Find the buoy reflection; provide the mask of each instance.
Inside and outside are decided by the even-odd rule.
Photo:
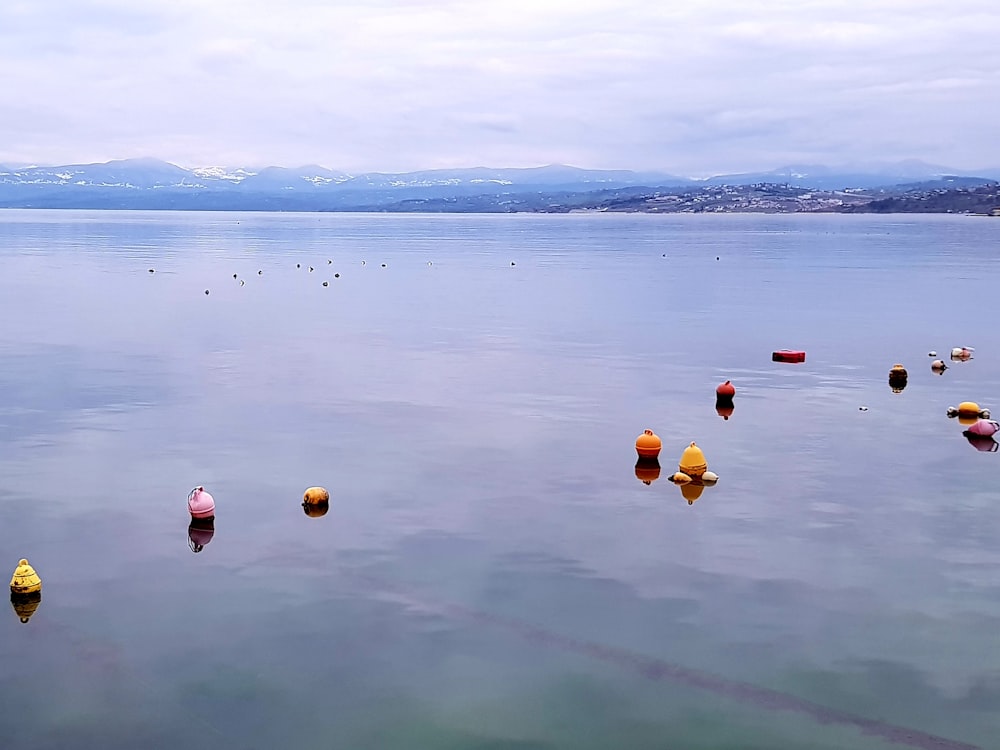
[[[190,549],[195,553],[201,552],[207,544],[211,542],[214,537],[215,532],[214,525],[215,521],[214,517],[206,518],[198,518],[192,517],[188,530],[188,541]]]
[[[650,485],[660,477],[661,469],[658,459],[655,457],[644,457],[640,456],[635,465],[635,476],[646,485]]]
[[[39,606],[41,601],[41,591],[31,593],[21,594],[11,593],[11,603],[15,613],[18,617],[21,623],[27,624],[30,619],[34,614]]]

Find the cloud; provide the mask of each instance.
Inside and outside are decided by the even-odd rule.
[[[0,101],[0,161],[66,162],[153,155],[187,165],[242,162],[291,164],[317,162],[347,170],[401,170],[460,164],[527,166],[572,158],[580,166],[650,168],[701,172],[772,167],[791,156],[838,160],[931,156],[957,167],[984,166],[996,140],[983,123],[1000,114],[1000,9],[982,0],[886,2],[848,6],[832,0],[683,4],[612,0],[472,2],[294,2],[153,0],[139,5],[118,0],[45,0],[0,5],[0,58],[6,89]]]

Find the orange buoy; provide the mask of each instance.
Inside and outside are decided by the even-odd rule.
[[[734,411],[734,404],[731,402],[722,402],[721,400],[717,400],[716,405],[716,413],[725,420],[728,420],[732,415]]]
[[[658,436],[649,429],[647,429],[636,439],[635,446],[637,452],[640,457],[651,458],[656,458],[660,453],[662,446],[662,442],[659,436]]]
[[[716,388],[716,395],[719,400],[726,399],[731,400],[735,395],[735,388],[731,382],[728,380]]]
[[[306,489],[303,496],[303,503],[308,504],[313,504],[317,505],[329,503],[330,497],[329,493],[325,488],[316,486]]]

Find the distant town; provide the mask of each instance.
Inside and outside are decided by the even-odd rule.
[[[694,190],[654,191],[648,194],[610,198],[592,205],[589,210],[616,211],[639,211],[649,213],[820,213],[962,213],[1000,216],[1000,182],[974,187],[918,187],[895,191],[885,190],[849,189],[830,191],[800,188],[782,184],[762,184],[706,187]]]

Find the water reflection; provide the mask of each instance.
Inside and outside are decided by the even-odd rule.
[[[635,465],[635,477],[647,485],[650,485],[660,477],[661,468],[657,457],[639,457]]]
[[[21,594],[11,593],[11,603],[15,613],[22,623],[27,623],[39,606],[41,601],[41,592],[35,592],[31,593]]]
[[[970,445],[982,452],[996,452],[1000,446],[991,435],[979,435],[966,430],[963,433]]]
[[[318,518],[326,515],[329,509],[329,503],[313,503],[303,502],[302,505],[305,515],[312,518]]]
[[[681,496],[687,501],[688,505],[692,505],[700,498],[703,493],[705,488],[714,486],[717,480],[712,472],[706,472],[710,477],[687,478],[679,473],[673,475],[669,478],[671,482],[679,486]]]
[[[215,532],[214,525],[215,521],[214,517],[206,518],[198,518],[192,517],[188,530],[188,540],[190,549],[195,553],[201,552],[207,544],[211,542],[214,537]]]

